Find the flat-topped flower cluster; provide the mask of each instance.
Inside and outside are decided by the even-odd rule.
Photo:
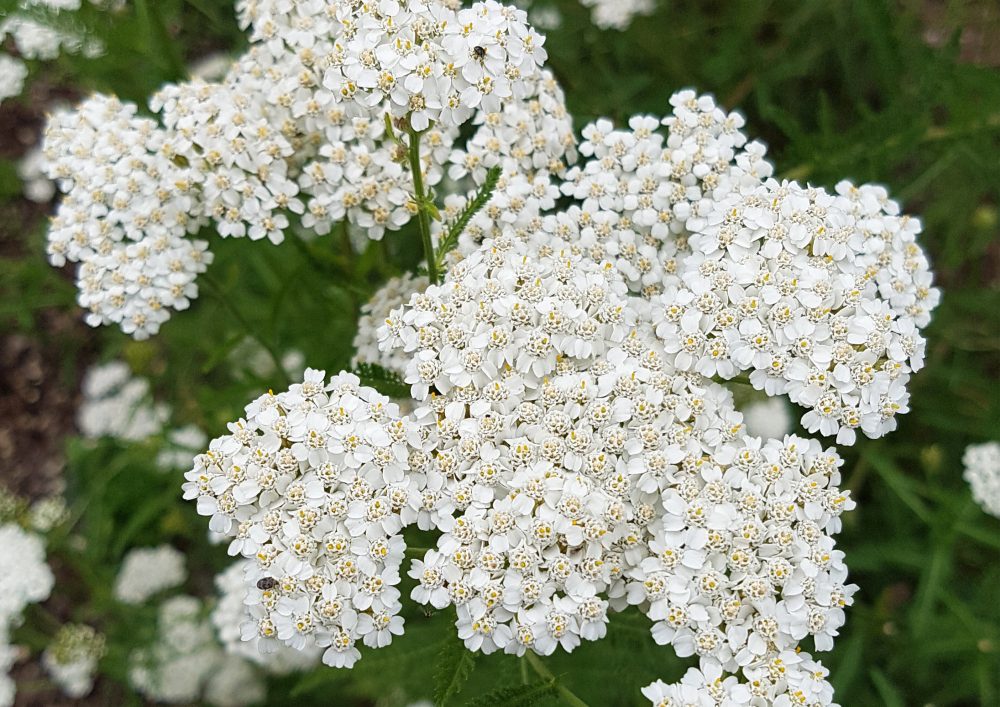
[[[357,364],[377,364],[409,385],[410,399],[393,402],[346,370],[331,377],[312,369],[286,391],[263,395],[194,461],[184,492],[245,560],[219,580],[231,604],[218,620],[243,623],[230,633],[268,652],[280,644],[343,668],[403,632],[399,585],[404,570],[417,582],[410,598],[438,610],[454,607],[457,633],[470,651],[545,654],[603,638],[613,614],[635,607],[649,617],[653,639],[699,661],[679,684],[652,684],[644,692],[655,704],[832,704],[827,672],[799,644],[830,650],[856,590],[833,538],[853,502],[841,486],[839,455],[797,434],[771,440],[748,435],[725,382],[736,378],[804,407],[803,428],[847,444],[889,433],[908,406],[907,379],[923,365],[923,329],[938,299],[915,219],[904,215],[881,187],[842,182],[832,191],[777,179],[762,144],[747,139],[742,117],[689,90],[671,95],[669,116],[634,116],[623,129],[603,119],[584,128],[578,147],[562,91],[544,65],[543,41],[520,11],[488,0],[464,9],[446,0],[303,2],[245,0],[236,4],[252,45],[220,83],[195,81],[164,87],[150,102],[159,123],[112,98],[96,97],[52,120],[46,146],[50,172],[67,192],[49,237],[52,262],[78,261],[81,296],[92,323],[113,322],[142,339],[197,295],[196,277],[212,260],[204,232],[280,243],[290,230],[323,235],[342,223],[376,240],[413,222],[423,237],[428,273],[390,279],[363,309],[354,343]],[[406,526],[437,532],[436,546],[404,568]]]

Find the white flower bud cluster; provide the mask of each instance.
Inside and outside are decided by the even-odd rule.
[[[261,652],[259,645],[259,636],[255,635],[249,640],[242,640],[242,626],[252,619],[246,601],[248,589],[247,573],[252,571],[253,561],[240,558],[214,579],[218,595],[217,602],[211,613],[211,621],[225,652],[262,667],[270,674],[279,675],[308,670],[319,664],[323,648],[316,646],[308,646],[301,651],[283,644],[274,646],[271,652]]]
[[[94,326],[113,322],[139,340],[156,333],[174,310],[184,310],[197,295],[196,277],[213,260],[205,242],[184,237],[200,227],[194,174],[160,152],[166,135],[151,120],[136,117],[136,107],[97,93],[72,111],[56,112],[45,131],[45,152],[49,177],[57,180],[65,195],[49,230],[48,255],[53,266],[79,261],[77,276],[80,305],[89,311],[87,322]]]
[[[792,650],[807,636],[812,636],[817,650],[830,650],[856,586],[845,586],[847,571],[841,551],[835,550],[831,535],[840,529],[839,515],[855,505],[838,487],[840,459],[812,440],[789,436],[783,441],[745,438],[737,451],[704,459],[688,458],[661,494],[663,513],[649,527],[647,556],[629,573],[628,601],[639,606],[655,623],[652,632],[657,643],[672,645],[679,656],[699,655],[731,672],[766,657],[770,652]]]
[[[113,593],[117,600],[130,604],[141,604],[159,592],[176,587],[183,583],[187,577],[184,554],[171,546],[166,544],[155,547],[133,549],[125,557],[116,580]]]
[[[98,663],[105,653],[105,637],[90,626],[81,624],[68,624],[61,627],[52,642],[42,654],[42,664],[46,671],[64,694],[75,699],[83,698],[91,692]]]
[[[1000,442],[993,441],[987,443],[968,445],[962,457],[964,468],[963,476],[970,486],[974,500],[989,514],[1000,517]]]
[[[359,639],[371,647],[383,647],[402,631],[398,585],[405,544],[399,530],[416,520],[423,482],[420,474],[410,472],[409,457],[421,444],[420,431],[409,419],[400,417],[397,406],[372,389],[360,386],[357,377],[343,372],[326,383],[324,372],[307,369],[303,382],[278,395],[268,393],[246,407],[246,418],[229,425],[231,434],[213,440],[207,453],[198,456],[184,486],[185,499],[197,499],[199,513],[211,516],[210,529],[234,537],[229,551],[256,560],[248,573],[248,602],[253,620],[244,625],[243,640],[258,639],[264,651],[279,641],[298,649],[313,645],[325,647],[324,663],[348,668],[361,656],[355,644]]]
[[[382,352],[379,348],[378,331],[392,312],[408,302],[414,294],[423,292],[429,284],[427,276],[416,276],[408,272],[401,276],[390,278],[361,309],[361,314],[358,321],[358,330],[353,341],[355,355],[352,361],[352,367],[361,364],[375,364],[387,370],[403,375],[409,360],[408,356],[396,350]]]
[[[858,427],[869,437],[879,437],[896,428],[895,414],[907,412],[909,374],[923,366],[924,339],[919,335],[940,295],[932,287],[927,259],[915,241],[920,221],[898,214],[898,207],[880,187],[839,184],[838,195],[770,179],[752,188],[740,188],[717,201],[702,217],[689,219],[691,255],[682,263],[681,283],[653,299],[656,331],[679,369],[730,378],[749,369],[751,384],[770,395],[787,395],[792,401],[810,409],[801,420],[808,431],[837,436],[838,443],[853,444]]]
[[[83,400],[77,412],[77,424],[83,437],[94,438],[107,436],[126,441],[139,441],[160,433],[170,413],[167,405],[153,401],[149,379],[133,376],[128,364],[123,361],[111,361],[93,366],[87,370],[81,385]]]
[[[698,668],[691,667],[678,683],[668,685],[661,681],[656,681],[641,691],[655,707],[759,707],[766,705],[774,707],[793,707],[797,705],[808,705],[812,707],[838,707],[833,701],[833,688],[828,679],[829,671],[805,652],[785,651],[773,654],[743,669],[743,680],[736,676],[727,674],[716,664],[702,662]]]

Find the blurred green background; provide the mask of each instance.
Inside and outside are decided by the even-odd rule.
[[[535,3],[559,9],[563,26],[548,33],[549,64],[563,85],[578,128],[602,115],[623,123],[634,113],[665,114],[670,93],[689,85],[746,114],[748,135],[766,141],[777,175],[831,188],[841,178],[886,184],[908,213],[919,215],[943,300],[928,331],[927,367],[912,380],[912,409],[894,435],[843,449],[845,481],[859,503],[837,540],[860,590],[834,652],[822,655],[842,705],[1000,705],[1000,522],[976,507],[961,476],[964,446],[1000,438],[1000,11],[997,2],[846,0],[667,2],[623,32],[598,30],[576,0]],[[143,448],[80,444],[71,438],[80,375],[87,364],[120,356],[153,381],[159,397],[173,405],[175,424],[196,423],[213,437],[256,395],[285,381],[243,372],[230,354],[248,338],[275,352],[302,350],[309,365],[335,371],[348,363],[357,307],[383,278],[415,264],[419,237],[409,229],[390,237],[388,258],[370,248],[346,277],[293,240],[279,247],[215,241],[216,262],[192,310],[176,315],[151,342],[135,343],[114,329],[91,330],[81,324],[71,274],[50,268],[44,259],[45,206],[21,199],[16,160],[36,141],[45,110],[96,89],[141,102],[162,82],[182,77],[186,65],[215,51],[240,52],[244,42],[228,0],[136,0],[112,20],[88,5],[74,18],[106,42],[109,52],[93,61],[70,56],[33,69],[32,88],[0,108],[0,459],[3,482],[27,497],[53,490],[65,472],[70,499],[84,499],[80,528],[88,543],[83,564],[90,568],[65,615],[94,611],[111,638],[128,642],[133,617],[105,615],[96,586],[111,580],[127,547],[169,541],[191,552],[191,590],[210,593],[212,572],[225,564],[220,550],[205,548],[205,523],[180,499],[176,481],[157,474]],[[517,660],[464,654],[445,614],[429,618],[410,607],[406,635],[386,651],[368,652],[353,672],[326,669],[273,684],[272,704],[406,704],[455,679],[450,704],[559,704],[545,684],[524,695]],[[638,689],[655,679],[676,680],[686,665],[650,640],[644,617],[614,616],[608,639],[545,662],[561,681],[592,705],[642,705]],[[93,704],[133,701],[122,687],[124,656],[111,652]]]

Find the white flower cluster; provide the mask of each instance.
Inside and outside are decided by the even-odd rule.
[[[590,159],[569,172],[561,190],[580,204],[550,217],[545,229],[591,249],[593,258],[612,258],[632,289],[651,301],[656,332],[676,368],[728,379],[749,370],[752,385],[770,395],[783,395],[809,409],[802,421],[807,429],[852,444],[859,428],[869,437],[881,436],[896,428],[896,415],[907,411],[909,373],[922,367],[924,342],[920,334],[939,298],[924,254],[916,242],[920,221],[902,215],[882,187],[839,183],[836,194],[773,179],[762,144],[746,141],[741,115],[724,113],[710,97],[683,90],[671,97],[673,112],[667,119],[634,116],[629,131],[615,130],[608,120],[585,127],[581,153]],[[656,131],[661,123],[669,128],[665,137]]]
[[[258,639],[264,651],[281,641],[297,649],[315,645],[325,647],[323,662],[338,667],[349,667],[361,656],[354,644],[359,640],[371,647],[383,647],[402,631],[398,585],[405,544],[399,530],[416,520],[423,482],[420,474],[410,473],[410,455],[422,444],[418,428],[400,415],[397,406],[372,389],[360,386],[357,377],[343,372],[326,383],[324,372],[306,369],[304,381],[279,394],[268,393],[246,407],[246,418],[230,425],[231,434],[213,440],[207,453],[198,456],[184,486],[185,498],[197,499],[199,513],[211,516],[210,529],[234,537],[229,551],[256,560],[247,574],[248,602],[253,620],[244,625],[243,640]]]
[[[182,158],[199,177],[203,212],[215,221],[219,235],[281,241],[289,223],[288,212],[300,215],[302,225],[319,234],[327,233],[339,222],[348,220],[365,229],[369,238],[380,239],[386,229],[396,230],[411,219],[412,178],[405,164],[406,146],[391,139],[386,132],[385,110],[377,107],[361,115],[352,115],[342,100],[319,85],[322,67],[315,59],[321,47],[312,46],[308,60],[294,52],[273,53],[263,46],[255,46],[235,63],[221,83],[192,82],[164,87],[151,101],[152,108],[160,114],[169,137],[163,149],[173,158]],[[423,137],[422,158],[427,184],[436,184],[442,175],[441,164],[454,139],[454,131],[431,127]]]
[[[771,179],[757,186],[738,189],[713,203],[702,217],[689,219],[691,255],[682,263],[681,283],[653,299],[658,333],[680,368],[728,378],[748,369],[752,385],[770,395],[783,395],[809,409],[801,421],[809,431],[836,436],[840,443],[853,444],[858,427],[869,437],[880,437],[896,428],[896,414],[907,412],[909,373],[922,368],[925,343],[920,333],[939,297],[933,288],[927,260],[914,238],[921,228],[918,220],[898,215],[898,207],[881,187],[838,184],[837,195]]]
[[[116,580],[113,593],[117,600],[130,604],[140,604],[161,591],[179,586],[187,577],[184,561],[184,554],[169,545],[161,545],[156,547],[132,549],[125,557]]]
[[[473,216],[460,236],[457,251],[465,254],[475,251],[484,240],[504,236],[514,237],[523,241],[537,241],[539,232],[544,232],[543,212],[554,208],[559,197],[559,189],[546,171],[540,171],[530,176],[517,173],[502,173],[498,179],[496,189],[486,206]],[[455,226],[458,219],[468,206],[473,197],[472,193],[465,196],[453,194],[445,198],[445,208],[442,212],[442,221],[431,224],[436,237],[440,241],[443,233]]]
[[[92,691],[98,662],[105,653],[105,637],[90,626],[79,624],[68,624],[61,627],[52,642],[42,655],[42,665],[64,694],[75,699],[83,698]]]
[[[128,365],[122,361],[112,361],[91,367],[85,375],[82,384],[83,401],[77,412],[77,423],[82,435],[89,438],[109,436],[126,441],[139,441],[159,433],[170,412],[166,405],[152,401],[149,380],[133,376]]]
[[[603,637],[609,603],[622,598],[628,557],[657,513],[657,494],[674,463],[689,453],[697,457],[734,438],[740,427],[727,392],[709,383],[701,389],[686,376],[672,376],[663,369],[663,356],[634,329],[635,319],[625,297],[626,287],[610,264],[600,265],[569,249],[536,251],[522,242],[503,238],[491,241],[452,268],[444,283],[416,296],[382,328],[385,347],[397,346],[412,355],[406,378],[422,406],[413,414],[430,432],[433,456],[419,458],[427,477],[420,527],[436,527],[443,532],[437,547],[410,571],[420,582],[412,598],[439,608],[453,603],[457,608],[459,634],[471,650],[551,653],[559,644],[569,651],[581,641]]]
[[[165,135],[152,120],[136,117],[136,107],[106,96],[95,95],[73,110],[53,114],[45,133],[46,170],[65,194],[49,230],[48,254],[52,265],[80,262],[77,272],[80,305],[88,311],[87,322],[94,326],[113,322],[139,340],[156,333],[174,310],[184,310],[197,295],[196,277],[213,260],[205,242],[184,237],[200,226],[194,196],[196,174],[162,154]]]
[[[833,701],[833,689],[827,678],[830,672],[806,653],[787,650],[744,668],[745,681],[725,673],[716,665],[702,663],[699,668],[690,668],[678,683],[668,685],[658,680],[641,691],[655,707],[792,707],[808,705],[812,707],[838,707]]]
[[[433,123],[453,128],[467,121],[476,109],[498,110],[502,100],[524,96],[524,81],[533,77],[544,60],[543,40],[527,25],[525,12],[488,0],[463,9],[453,0],[418,0],[402,3],[392,0],[369,2],[302,2],[291,6],[274,0],[240,0],[237,5],[243,24],[251,26],[251,41],[263,44],[274,55],[282,53],[304,54],[319,65],[319,82],[327,94],[344,103],[353,114],[369,115],[374,107],[387,107],[393,117],[407,118],[414,129],[423,130]]]
[[[258,703],[265,698],[265,687],[261,679],[247,662],[237,657],[224,655],[214,637],[211,625],[205,618],[205,606],[195,597],[180,595],[164,601],[159,607],[156,639],[151,645],[134,651],[130,657],[128,678],[133,688],[153,701],[171,704],[186,704],[203,700],[219,707],[235,707]]]
[[[242,640],[242,625],[252,620],[246,601],[248,590],[246,576],[252,569],[253,561],[240,558],[214,579],[218,595],[217,602],[211,613],[211,619],[224,650],[228,655],[236,656],[264,668],[269,674],[282,675],[315,667],[320,661],[322,647],[310,646],[300,650],[284,645],[271,646],[271,652],[261,652],[259,645],[259,636],[255,635],[248,640]]]
[[[974,500],[989,514],[1000,517],[1000,442],[993,441],[986,443],[970,445],[966,448],[962,458],[964,469],[963,476],[970,486]]]
[[[626,30],[637,16],[652,14],[656,8],[656,0],[579,0],[583,6],[591,8],[591,16],[593,24],[602,29]]]
[[[18,164],[18,175],[23,184],[23,192],[26,199],[38,203],[47,203],[54,198],[56,191],[55,183],[45,175],[45,156],[40,146],[36,146],[26,153]],[[4,63],[4,59],[0,55],[0,66]],[[0,67],[0,75],[4,72]],[[0,95],[4,91],[0,89]]]
[[[530,83],[530,89],[524,100],[508,103],[498,112],[477,111],[474,121],[479,127],[464,147],[456,147],[450,154],[449,177],[455,180],[468,179],[479,188],[484,184],[489,168],[499,168],[501,173],[494,192],[486,207],[474,215],[461,234],[458,247],[463,253],[475,250],[484,239],[509,234],[526,241],[542,228],[542,213],[554,208],[560,193],[555,179],[565,176],[568,166],[577,160],[576,141],[571,118],[565,106],[565,96],[549,71],[543,70],[537,80]],[[439,242],[475,197],[475,190],[465,195],[455,193],[445,196],[442,221],[431,225]]]
[[[39,536],[24,530],[15,523],[0,524],[0,705],[8,707],[14,703],[15,685],[8,673],[17,655],[16,648],[9,643],[11,631],[22,622],[22,613],[28,604],[40,602],[48,598],[54,583],[54,577],[45,559],[45,548],[42,540]]]
[[[690,460],[672,475],[671,484],[662,492],[663,515],[649,527],[648,554],[629,573],[628,599],[654,620],[653,637],[660,644],[671,644],[680,657],[696,654],[731,672],[764,659],[773,652],[792,650],[809,635],[818,650],[830,650],[856,586],[846,585],[847,569],[830,535],[840,530],[840,514],[855,505],[838,487],[840,458],[823,450],[818,442],[791,436],[782,441],[745,438],[733,457]]]
[[[426,276],[417,276],[407,273],[402,276],[390,278],[361,309],[357,332],[353,341],[355,353],[352,365],[365,364],[375,364],[385,369],[402,375],[410,358],[396,351],[379,351],[378,331],[392,312],[410,300],[413,294],[423,292],[430,282]]]

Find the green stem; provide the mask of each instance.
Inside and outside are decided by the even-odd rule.
[[[431,232],[430,219],[420,157],[420,142],[421,132],[416,130],[408,123],[407,127],[409,138],[408,156],[413,180],[418,219],[426,262],[429,280],[433,284],[439,284],[438,270]]]
[[[555,676],[533,652],[529,651],[524,654],[527,662],[538,675],[539,677],[553,685],[565,703],[574,707],[589,707],[585,701],[584,701],[563,685],[558,680]]]
[[[343,254],[349,264],[353,259],[354,252],[352,244],[350,239],[348,222],[346,217],[338,226]]]

